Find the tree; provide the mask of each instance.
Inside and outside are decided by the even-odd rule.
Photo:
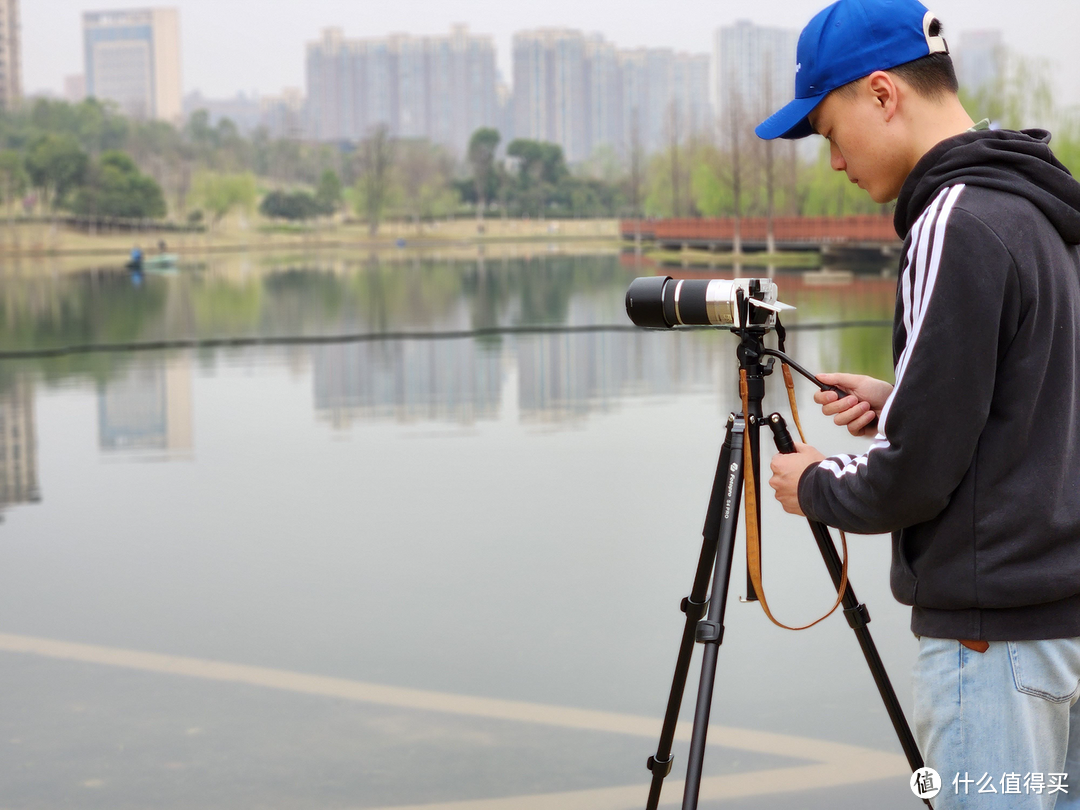
[[[680,146],[680,121],[677,104],[673,101],[669,104],[666,125],[669,146],[668,151],[668,158],[670,177],[671,205],[672,216],[679,217],[683,214],[682,204],[681,185]]]
[[[211,225],[215,225],[234,209],[249,211],[254,207],[257,194],[255,179],[250,173],[226,174],[203,171],[194,176],[193,193],[200,206],[211,214]]]
[[[561,147],[556,144],[524,139],[514,139],[507,148],[507,155],[521,161],[520,176],[528,183],[547,183],[554,186],[569,174]]]
[[[542,217],[554,201],[557,188],[569,175],[561,147],[555,144],[525,139],[514,139],[507,148],[507,156],[517,163],[517,180],[512,191],[520,213],[531,214]]]
[[[962,87],[960,97],[966,108],[975,120],[986,118],[1006,129],[1020,129],[1051,124],[1053,108],[1049,63],[1043,59],[1032,59],[1018,54],[1003,46],[992,55],[995,63],[994,79],[973,91]]]
[[[52,210],[63,204],[68,194],[83,182],[89,163],[89,158],[72,135],[43,134],[37,137],[30,145],[25,160],[25,166],[33,186],[40,190],[45,207]]]
[[[113,150],[105,152],[91,166],[84,185],[80,187],[74,196],[72,210],[80,215],[131,218],[160,218],[166,215],[165,199],[161,189],[154,179],[141,173],[132,159],[123,152]]]
[[[366,218],[370,235],[374,236],[389,202],[394,164],[394,145],[390,137],[388,128],[384,125],[379,125],[361,142],[357,154],[359,177],[357,183],[358,201],[358,212]]]
[[[83,149],[93,155],[106,151],[122,148],[129,132],[129,122],[113,104],[90,98],[76,104],[46,99],[36,99],[28,110],[28,121],[36,129],[44,133],[65,134],[72,135]]]
[[[399,143],[396,151],[397,177],[402,199],[408,214],[419,229],[423,220],[439,213],[448,213],[457,204],[457,196],[450,188],[450,179],[453,169],[453,160],[445,150],[424,140],[411,140]]]
[[[497,130],[490,128],[480,128],[472,134],[468,148],[468,160],[472,168],[477,198],[477,219],[482,221],[486,203],[490,198],[495,154],[500,140],[500,135]]]
[[[727,108],[722,116],[722,143],[726,141],[727,147],[727,160],[718,165],[718,175],[725,176],[729,183],[733,208],[734,229],[732,250],[735,255],[740,255],[742,251],[741,236],[741,221],[743,214],[743,198],[745,174],[742,146],[747,117],[741,92],[732,87],[727,97]]]
[[[0,199],[9,217],[12,203],[25,193],[29,179],[24,167],[22,157],[16,150],[2,150],[0,154]]]
[[[328,168],[324,170],[320,176],[319,181],[314,197],[320,215],[329,216],[334,214],[340,206],[343,198],[342,185],[337,173]]]
[[[641,226],[640,219],[643,215],[642,204],[645,166],[644,155],[640,136],[639,113],[635,106],[631,116],[631,121],[629,151],[629,169],[626,181],[626,195],[630,204],[630,212],[635,222],[635,249],[640,255],[641,249]]]
[[[287,192],[276,190],[266,195],[259,207],[260,213],[267,217],[285,219],[291,221],[305,221],[323,215],[326,211],[315,195],[304,191]]]

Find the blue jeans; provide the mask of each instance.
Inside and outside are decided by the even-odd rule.
[[[936,810],[985,808],[1077,810],[1080,802],[1080,638],[991,643],[984,654],[967,648],[957,641],[922,637],[914,675],[914,732],[927,766],[939,771],[943,788],[932,802]]]

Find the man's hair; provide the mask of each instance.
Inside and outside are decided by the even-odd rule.
[[[951,57],[948,52],[932,54],[887,70],[891,74],[900,78],[923,97],[936,100],[948,95],[958,93],[959,85]],[[861,79],[855,81],[837,88],[834,92],[849,98],[855,95],[857,85]],[[930,23],[928,34],[932,37],[941,35],[943,28],[939,20],[935,18]]]

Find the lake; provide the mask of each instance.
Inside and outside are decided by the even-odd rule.
[[[661,270],[615,255],[574,256],[541,246],[496,257],[395,254],[230,255],[183,264],[177,273],[137,277],[113,268],[59,269],[43,259],[0,268],[0,352],[71,348],[73,352],[0,361],[0,806],[11,808],[413,808],[642,808],[684,620],[678,606],[693,582],[703,522],[727,415],[738,406],[736,340],[729,332],[629,330],[623,302],[629,281]],[[905,762],[861,653],[842,614],[799,634],[771,626],[758,605],[737,601],[746,591],[740,532],[714,698],[702,808],[914,807]],[[773,272],[788,313],[788,352],[811,370],[852,370],[891,378],[890,329],[896,283],[885,265],[848,271]],[[765,486],[763,521],[765,586],[773,612],[786,623],[804,623],[827,610],[836,596],[804,520],[783,514]],[[888,593],[888,538],[850,537],[851,581],[872,614],[871,631],[910,717],[910,671],[917,649],[906,611]],[[864,451],[866,445],[819,415],[809,382],[797,384],[808,440],[827,453]],[[688,742],[681,733],[663,801],[679,803]],[[769,380],[765,412],[789,410],[779,373]],[[682,714],[689,722],[699,679],[696,655]],[[742,276],[769,275],[768,268],[745,266]]]

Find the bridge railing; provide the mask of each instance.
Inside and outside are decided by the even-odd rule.
[[[775,240],[783,242],[898,242],[891,215],[860,215],[840,217],[774,217],[773,230]],[[669,242],[688,241],[732,241],[735,233],[735,221],[731,218],[670,218],[666,219],[628,219],[620,221],[620,230],[623,238],[632,238],[638,232],[646,239]],[[740,219],[740,237],[747,241],[764,241],[767,237],[768,220],[763,217],[748,217]]]

